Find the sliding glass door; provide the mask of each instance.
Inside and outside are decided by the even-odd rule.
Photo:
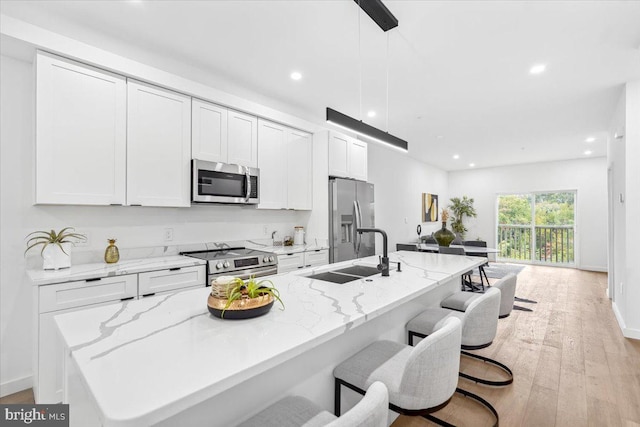
[[[575,203],[576,195],[575,191],[565,191],[563,192],[547,192],[520,194],[499,195],[497,203],[497,242],[500,260],[528,262],[546,264],[575,265]]]

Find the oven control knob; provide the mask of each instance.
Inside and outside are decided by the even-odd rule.
[[[223,268],[228,268],[230,265],[228,261],[225,261],[223,265],[225,267]]]
[[[218,262],[216,265],[216,269],[221,269],[223,268],[223,264],[222,262]]]
[[[273,262],[274,261],[274,257],[272,256],[270,256],[269,259],[270,262]]]
[[[268,256],[264,256],[263,261],[263,263],[269,262],[269,258]]]

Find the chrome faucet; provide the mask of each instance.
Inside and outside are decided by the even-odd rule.
[[[367,232],[380,233],[383,237],[383,256],[379,258],[380,262],[377,267],[380,272],[381,270],[382,276],[389,276],[389,265],[388,250],[387,235],[385,231],[380,229],[374,228],[357,228],[357,233],[362,234],[363,232]]]

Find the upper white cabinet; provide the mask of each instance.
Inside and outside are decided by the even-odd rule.
[[[329,145],[329,175],[334,176],[358,179],[365,181],[367,180],[367,144],[354,138],[331,131],[327,133]]]
[[[232,110],[228,110],[228,163],[240,164],[246,166],[253,167],[257,167],[258,163],[258,142],[257,117]]]
[[[125,204],[125,193],[127,88],[125,78],[108,72],[42,52],[38,52],[36,62],[37,71],[36,92],[36,203],[47,204],[72,204],[95,205]]]
[[[257,168],[257,117],[235,111],[210,103],[196,99],[194,99],[192,105],[192,158],[215,162],[234,163]]]
[[[287,156],[286,168],[287,176],[287,192],[288,208],[300,210],[312,210],[312,187],[313,143],[311,134],[293,129],[289,129],[287,133],[288,137],[286,150]]]
[[[227,124],[228,112],[226,108],[196,99],[192,100],[192,158],[214,162],[228,162],[227,137],[228,133],[227,128]]]
[[[136,81],[128,80],[127,165],[127,205],[190,207],[191,114],[191,97]]]
[[[307,133],[261,119],[258,119],[258,133],[259,139],[258,154],[260,173],[260,203],[257,208],[268,209],[289,209],[310,210],[312,206],[312,135]]]

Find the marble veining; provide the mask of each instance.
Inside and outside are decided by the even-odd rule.
[[[54,271],[36,270],[28,270],[27,273],[31,280],[33,285],[38,286],[73,281],[109,277],[171,268],[204,265],[206,261],[189,257],[177,255],[171,255],[169,256],[127,260],[121,261],[115,264],[97,263],[74,265],[67,269]]]
[[[152,425],[223,392],[322,344],[436,288],[442,283],[485,262],[483,258],[413,252],[392,253],[392,257],[403,262],[402,272],[392,270],[389,277],[371,276],[372,281],[357,280],[344,284],[336,284],[307,278],[309,274],[355,265],[376,266],[377,256],[278,275],[269,278],[279,290],[286,308],[282,311],[276,303],[269,313],[258,318],[234,321],[215,318],[208,313],[206,302],[210,289],[198,288],[173,294],[169,297],[162,295],[58,315],[54,319],[64,342],[93,401],[104,426],[125,426]]]

